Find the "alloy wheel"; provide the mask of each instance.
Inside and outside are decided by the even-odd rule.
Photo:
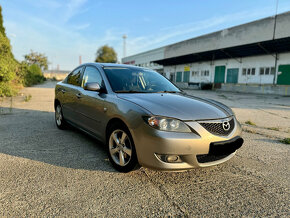
[[[130,139],[127,134],[123,130],[117,129],[111,133],[109,140],[109,151],[112,158],[115,163],[120,166],[125,166],[130,162],[132,155],[132,144]]]
[[[62,110],[60,105],[57,105],[55,113],[55,117],[57,125],[60,126],[61,126],[62,122],[62,111],[60,110]]]

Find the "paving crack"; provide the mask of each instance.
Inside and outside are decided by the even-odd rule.
[[[271,112],[265,110],[260,108],[257,108],[257,109],[269,114],[277,116],[281,118],[290,119],[289,117],[284,117],[278,114]]]
[[[141,172],[145,174],[146,176],[154,186],[156,186],[159,190],[164,196],[169,203],[181,213],[182,213],[183,218],[184,217],[189,217],[189,215],[184,208],[181,207],[178,203],[171,199],[164,189],[163,190],[162,186],[154,181],[153,181],[144,168],[143,169],[142,167]]]

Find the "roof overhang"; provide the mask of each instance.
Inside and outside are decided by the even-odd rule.
[[[180,56],[163,59],[157,60],[153,62],[164,66],[182,64],[192,63],[197,62],[210,61],[224,59],[228,59],[232,58],[238,61],[243,57],[271,54],[289,52],[290,50],[290,36],[285,38],[277,39],[249,44],[242,45],[238,46],[219,49],[202,52],[189,54]]]

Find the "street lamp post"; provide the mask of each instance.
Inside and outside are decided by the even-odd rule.
[[[122,36],[123,40],[123,57],[126,57],[126,41],[127,35],[125,34]]]

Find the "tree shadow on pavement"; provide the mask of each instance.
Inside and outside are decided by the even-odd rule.
[[[65,130],[59,130],[55,125],[53,112],[30,110],[2,108],[3,113],[0,113],[0,153],[29,159],[46,163],[57,166],[79,169],[108,171],[112,172],[116,172],[110,164],[107,155],[105,147],[95,139],[80,131],[72,127]]]

